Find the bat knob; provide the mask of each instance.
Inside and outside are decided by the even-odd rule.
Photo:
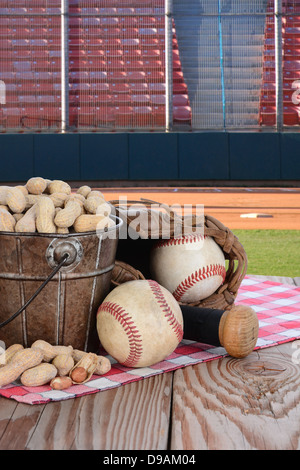
[[[241,358],[245,357],[252,352],[257,342],[259,326],[258,319],[255,311],[251,307],[240,305],[236,305],[231,310],[225,311],[220,320],[219,329],[219,337],[220,343],[226,350],[228,354],[236,358]]]

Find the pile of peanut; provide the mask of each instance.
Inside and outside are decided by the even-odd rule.
[[[114,225],[114,220],[110,218],[111,210],[111,205],[107,203],[101,191],[93,190],[87,185],[81,186],[76,192],[72,192],[71,185],[61,180],[50,180],[39,177],[34,177],[29,179],[25,185],[13,186],[0,186],[0,231],[24,233],[24,232],[53,233],[87,232],[104,229]]]
[[[75,349],[71,346],[54,346],[43,340],[37,340],[32,344],[30,348],[25,348],[19,344],[15,344],[6,349],[0,356],[0,387],[10,384],[19,379],[23,386],[34,387],[49,384],[52,389],[59,390],[64,390],[70,387],[74,384],[81,384],[86,382],[91,379],[92,375],[105,375],[111,368],[111,364],[109,358]]]

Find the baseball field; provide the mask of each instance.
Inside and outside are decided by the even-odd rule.
[[[204,213],[213,216],[225,225],[237,236],[244,247],[248,258],[248,274],[265,275],[283,277],[300,277],[300,188],[221,188],[217,187],[205,188],[165,187],[157,188],[147,187],[145,188],[106,188],[102,190],[107,200],[115,200],[124,195],[128,201],[132,200],[149,199],[153,201],[170,205],[181,204],[204,204]]]

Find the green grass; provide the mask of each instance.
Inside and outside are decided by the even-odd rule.
[[[294,230],[232,230],[244,247],[248,260],[248,265],[247,274],[252,274],[289,277],[300,277],[300,231]]]

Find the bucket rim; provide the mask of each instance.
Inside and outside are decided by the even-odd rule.
[[[116,223],[114,226],[99,230],[95,230],[86,232],[74,232],[65,234],[53,233],[49,233],[27,232],[14,232],[0,231],[0,235],[8,235],[13,237],[22,236],[28,237],[47,238],[52,237],[65,239],[69,238],[78,237],[85,237],[93,235],[99,236],[99,234],[104,234],[120,229],[124,222],[120,217],[114,215],[110,215],[109,218],[115,219]]]

